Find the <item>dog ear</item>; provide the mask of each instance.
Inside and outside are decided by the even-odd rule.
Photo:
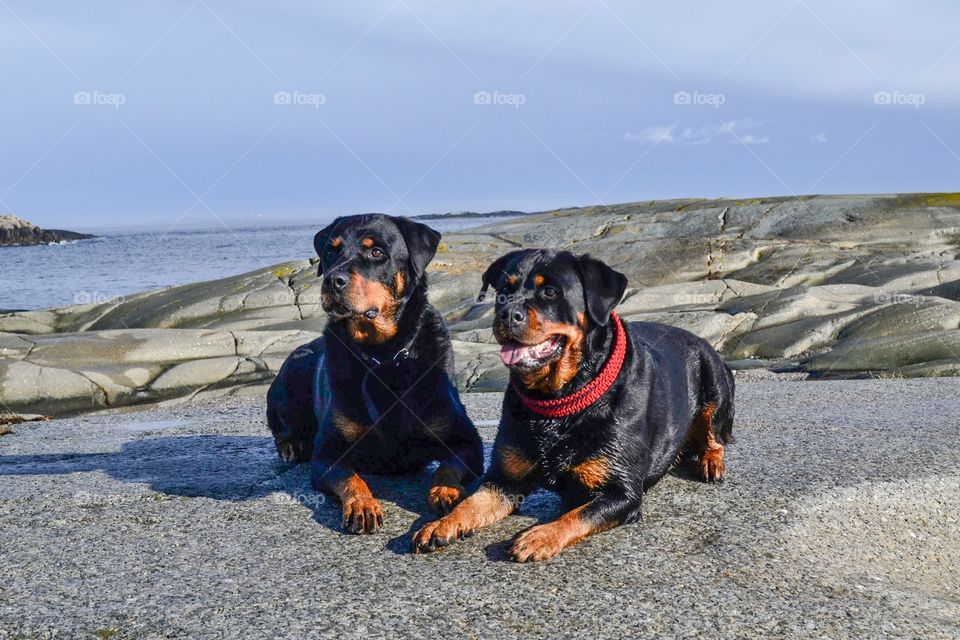
[[[493,285],[496,289],[501,277],[504,275],[506,266],[518,256],[530,250],[525,249],[512,251],[505,254],[493,262],[487,269],[482,276],[482,286],[476,300],[477,303],[483,302],[486,296],[487,288]]]
[[[588,255],[581,255],[577,260],[582,282],[587,313],[592,323],[597,325],[604,326],[608,324],[611,312],[621,300],[625,292],[628,282],[625,275],[613,269],[605,263]]]
[[[340,216],[327,226],[318,232],[314,238],[314,247],[317,254],[320,258],[317,275],[321,276],[323,272],[323,251],[330,238],[330,236],[342,219]]]
[[[427,266],[434,257],[442,235],[428,226],[403,217],[397,217],[394,221],[403,236],[408,252],[410,265],[415,277],[419,279],[423,274]]]

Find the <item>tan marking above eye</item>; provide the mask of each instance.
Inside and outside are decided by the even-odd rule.
[[[374,242],[373,238],[367,237],[363,239],[361,243],[364,248],[370,248],[374,246],[375,242]]]
[[[507,279],[507,284],[512,287],[516,286],[516,285],[518,281],[518,276],[514,275],[510,275]]]
[[[335,249],[339,249],[343,243],[343,239],[340,237],[336,237],[338,238],[334,238],[331,242],[331,246]]]
[[[536,275],[534,279],[534,284],[537,286],[541,286],[545,283],[545,279],[543,275]]]

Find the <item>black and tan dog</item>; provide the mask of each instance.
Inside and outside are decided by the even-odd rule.
[[[707,342],[684,330],[648,322],[623,324],[613,311],[625,292],[627,278],[600,261],[562,251],[520,250],[501,257],[483,275],[484,291],[490,284],[496,288],[494,335],[502,346],[501,357],[511,374],[491,465],[480,488],[446,516],[425,526],[413,538],[414,551],[433,551],[509,515],[532,489],[543,486],[559,493],[570,510],[556,521],[532,527],[516,536],[509,554],[519,562],[547,559],[587,536],[640,518],[642,495],[680,459],[696,457],[699,472],[705,481],[718,481],[724,476],[724,444],[730,441],[734,411],[734,383],[730,370]]]
[[[313,486],[340,497],[345,530],[356,533],[373,533],[381,528],[384,512],[359,473],[404,474],[417,472],[433,461],[440,461],[427,501],[433,511],[446,514],[463,496],[464,485],[479,477],[483,468],[482,446],[478,433],[467,416],[453,382],[453,353],[443,319],[427,301],[425,268],[436,252],[440,235],[423,224],[375,213],[339,218],[316,235],[314,242],[320,258],[318,275],[322,275],[321,302],[330,319],[321,338],[296,350],[285,362],[268,393],[268,422],[281,458],[293,462],[312,461]]]

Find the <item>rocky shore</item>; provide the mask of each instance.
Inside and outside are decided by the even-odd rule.
[[[960,365],[960,193],[663,201],[550,211],[445,235],[430,271],[432,302],[444,313],[454,339],[459,385],[465,392],[501,390],[506,380],[490,330],[490,304],[474,304],[480,274],[494,257],[517,247],[539,246],[563,248],[600,257],[628,275],[631,285],[618,311],[626,320],[653,320],[687,328],[709,340],[744,378],[787,377],[793,378],[910,377],[958,375]],[[243,393],[262,393],[288,352],[318,335],[324,326],[314,265],[308,258],[229,278],[136,294],[115,302],[0,315],[0,403],[10,412],[62,414],[133,404]]]
[[[0,247],[9,246],[24,246],[44,244],[49,244],[93,238],[96,236],[69,231],[49,229],[42,229],[30,222],[12,215],[0,215]]]

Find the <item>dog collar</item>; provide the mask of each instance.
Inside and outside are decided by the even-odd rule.
[[[361,378],[360,389],[369,416],[373,425],[379,424],[382,416],[374,399],[370,394],[368,386],[370,375],[380,378],[373,373],[383,365],[392,364],[394,368],[398,368],[409,356],[409,350],[419,334],[415,334],[408,344],[400,349],[391,357],[382,360],[362,351],[358,352],[367,369]]]
[[[552,418],[566,417],[582,411],[593,404],[607,392],[619,375],[625,359],[627,346],[626,331],[620,319],[616,313],[611,312],[611,319],[614,330],[613,344],[610,356],[597,376],[590,381],[581,389],[569,395],[554,399],[538,400],[525,395],[517,385],[513,386],[523,404],[531,411],[539,415]]]
[[[383,360],[377,358],[362,351],[359,351],[361,358],[369,367],[367,368],[376,368],[386,363],[393,363],[396,367],[409,356],[409,347],[403,347],[390,358]]]

